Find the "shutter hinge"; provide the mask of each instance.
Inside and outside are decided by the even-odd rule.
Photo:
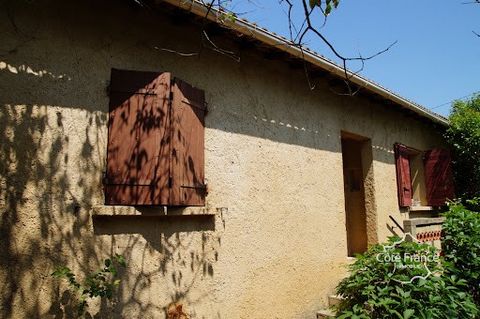
[[[202,192],[205,197],[208,193],[208,185],[206,184],[200,184],[202,185],[193,186],[183,185],[179,186],[182,188],[191,189],[197,190]]]
[[[203,191],[204,189],[204,196],[207,196],[208,194],[209,189],[208,188],[208,184],[206,183],[202,186],[204,186]]]
[[[175,84],[175,79],[173,76],[170,81],[170,88],[169,97],[168,97],[170,102],[174,101],[173,100],[173,87]]]
[[[204,108],[205,106],[204,111],[204,112],[205,117],[209,112],[209,107],[208,102],[204,102]]]
[[[106,173],[104,173],[102,177],[102,184],[104,185],[108,184],[108,179]]]

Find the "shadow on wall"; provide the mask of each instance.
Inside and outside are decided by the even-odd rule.
[[[197,280],[214,276],[213,263],[219,258],[215,248],[220,245],[220,239],[212,234],[215,230],[215,218],[211,216],[113,217],[91,219],[90,214],[95,199],[101,198],[101,184],[104,156],[99,155],[98,145],[104,145],[101,127],[106,125],[105,115],[85,112],[84,124],[77,123],[77,129],[66,130],[74,119],[70,119],[61,112],[53,112],[47,108],[33,105],[11,106],[4,104],[0,117],[0,125],[3,129],[0,146],[0,238],[0,277],[1,317],[6,318],[16,317],[37,318],[49,313],[56,318],[71,317],[74,310],[67,306],[70,296],[50,275],[58,265],[66,265],[82,276],[98,268],[105,258],[116,253],[123,254],[127,259],[129,267],[124,275],[114,313],[119,317],[125,309],[136,313],[140,311],[147,315],[157,315],[165,312],[170,303],[185,302],[188,310],[194,311],[196,303],[205,296],[196,296],[190,299],[189,292]],[[98,316],[103,317],[110,311],[106,304],[101,304]],[[154,300],[143,297],[146,293],[160,296]]]
[[[161,25],[167,32],[157,32],[153,41],[151,33],[143,30],[158,30],[159,19],[147,19],[143,12],[117,3],[89,1],[75,3],[78,8],[64,2],[57,2],[55,6],[46,6],[44,1],[2,1],[0,5],[0,76],[0,129],[0,279],[1,317],[37,318],[49,312],[57,318],[70,316],[63,305],[68,298],[49,275],[58,265],[69,265],[76,273],[85,274],[97,268],[105,258],[115,253],[126,255],[129,266],[120,290],[121,298],[114,311],[117,315],[126,311],[143,311],[145,316],[163,313],[168,303],[186,300],[190,306],[207,296],[200,294],[190,295],[192,286],[200,280],[214,278],[214,266],[221,243],[214,226],[215,217],[183,216],[155,219],[148,217],[104,217],[92,220],[90,216],[91,207],[102,203],[102,174],[105,169],[106,155],[108,96],[106,92],[111,66],[160,72],[164,66],[181,77],[190,73],[192,83],[205,89],[212,99],[212,110],[207,119],[207,127],[228,132],[253,136],[283,143],[340,152],[340,132],[328,126],[326,114],[310,99],[295,100],[295,96],[307,96],[310,91],[300,83],[292,89],[287,82],[293,77],[303,83],[303,72],[294,73],[282,65],[280,74],[274,71],[272,85],[279,85],[277,91],[296,91],[293,105],[286,105],[281,93],[273,100],[262,91],[266,84],[252,83],[252,79],[269,82],[244,72],[245,64],[240,65],[205,50],[199,59],[183,59],[151,50],[158,43],[174,47],[178,41],[170,35],[176,30],[183,31],[187,42],[197,35],[191,29]],[[242,94],[231,90],[232,83],[222,76],[222,70],[236,72]],[[387,156],[383,160],[393,163],[394,158],[382,150]],[[261,62],[274,70],[276,64]],[[308,105],[302,113],[297,105]],[[216,103],[216,98],[222,98],[222,105]],[[249,110],[243,109],[241,105],[250,106]],[[124,25],[118,21],[130,21]],[[208,81],[208,87],[200,82]]]
[[[159,45],[175,48],[180,44],[169,35],[180,33],[185,37],[185,45],[192,46],[181,50],[197,50],[200,38],[197,34],[198,30],[188,26],[170,24],[168,19],[146,19],[143,10],[133,9],[117,3],[113,5],[108,2],[91,4],[101,17],[103,11],[110,13],[102,16],[103,21],[91,21],[94,17],[87,18],[77,14],[81,9],[72,9],[71,5],[63,4],[61,17],[50,22],[48,31],[53,39],[58,39],[59,54],[71,55],[71,61],[57,64],[53,61],[46,66],[43,60],[22,58],[25,49],[39,42],[38,38],[27,35],[45,27],[32,22],[25,28],[22,18],[18,18],[15,23],[22,33],[16,35],[8,18],[4,19],[9,35],[5,44],[0,44],[0,73],[9,85],[17,87],[16,92],[4,92],[2,102],[12,104],[34,103],[41,105],[55,105],[94,112],[100,110],[105,112],[108,104],[107,89],[111,66],[127,69],[149,71],[169,71],[206,91],[212,112],[205,118],[207,127],[228,132],[258,137],[282,143],[335,152],[340,152],[340,128],[352,131],[348,126],[359,121],[359,116],[379,111],[377,115],[381,114],[381,121],[392,116],[394,111],[384,112],[384,107],[365,98],[340,96],[333,93],[326,79],[320,78],[316,91],[309,90],[303,71],[289,69],[283,61],[266,61],[262,57],[246,52],[242,63],[236,63],[227,58],[204,49],[201,56],[194,58],[183,58],[170,54],[161,53],[152,48]],[[137,23],[138,28],[132,29],[117,24],[124,19]],[[217,37],[218,43],[243,53],[236,45]],[[139,31],[153,28],[162,29],[166,33],[156,33],[153,40],[151,33]],[[99,60],[94,70],[87,66],[93,54]],[[55,87],[57,91],[44,94],[46,85]],[[99,30],[94,28],[97,22],[102,26],[103,34],[96,36]],[[73,35],[82,41],[71,42],[68,37]],[[265,77],[258,77],[260,67],[265,73]],[[19,40],[9,43],[8,39],[13,36]],[[74,21],[78,30],[74,30],[70,21]],[[267,86],[275,86],[276,90],[269,90]],[[135,63],[140,58],[146,63]],[[230,70],[229,75],[224,75],[224,70]],[[393,129],[401,130],[404,126],[399,126]],[[119,34],[125,34],[120,38],[114,38]],[[393,145],[381,145],[390,149]],[[39,13],[47,10],[40,8]],[[247,93],[238,95],[238,91]],[[71,35],[65,32],[66,27]]]
[[[215,247],[219,247],[221,243],[220,238],[214,235],[215,227],[215,220],[213,216],[197,215],[199,216],[100,216],[94,218],[94,233],[99,237],[105,236],[112,241],[111,246],[119,248],[131,263],[131,267],[141,267],[141,272],[134,269],[129,270],[124,282],[120,288],[119,295],[120,300],[114,313],[118,317],[132,310],[145,316],[162,313],[166,315],[170,304],[183,304],[191,314],[195,314],[195,306],[207,296],[207,291],[200,295],[197,290],[191,295],[192,290],[198,283],[214,276],[214,264],[218,259],[218,253]],[[144,294],[147,289],[152,296],[154,302],[146,302]],[[141,259],[141,263],[134,262]]]
[[[130,311],[135,318],[140,311],[146,316],[161,316],[170,303],[188,301],[187,310],[195,312],[195,306],[205,295],[188,296],[197,280],[214,277],[214,263],[218,256],[216,249],[220,244],[220,239],[213,235],[215,218],[211,216],[175,216],[162,218],[138,217],[120,220],[116,217],[91,219],[91,207],[102,203],[102,174],[105,168],[108,100],[105,92],[108,80],[103,74],[81,70],[86,65],[81,60],[89,57],[83,50],[83,54],[66,54],[64,65],[45,57],[50,49],[36,46],[35,23],[29,24],[13,2],[1,2],[0,38],[4,39],[0,45],[0,86],[4,88],[0,94],[0,253],[0,318],[37,318],[41,317],[72,318],[74,310],[67,306],[70,296],[58,281],[49,276],[57,266],[66,265],[82,277],[99,267],[105,258],[117,253],[127,256],[128,267],[122,278],[122,283],[113,316],[119,317],[125,311]],[[102,303],[98,311],[95,317],[107,317],[110,309]],[[18,3],[23,11],[29,4],[36,11],[38,4]],[[48,9],[39,7],[39,13]],[[35,58],[34,50],[40,50]]]
[[[2,297],[2,317],[8,318],[12,316],[39,317],[43,311],[42,307],[43,299],[60,298],[54,282],[49,275],[57,264],[74,264],[81,272],[87,272],[90,266],[99,261],[92,245],[84,244],[93,237],[83,232],[89,225],[88,209],[91,205],[98,183],[91,183],[98,177],[99,165],[94,160],[92,138],[95,134],[91,128],[94,122],[101,123],[105,119],[89,113],[84,120],[89,124],[82,135],[82,141],[75,155],[77,163],[73,164],[69,150],[71,135],[65,132],[64,118],[61,112],[50,112],[47,108],[32,105],[12,106],[3,104],[0,120],[0,125],[3,129],[0,146],[1,209],[0,226],[1,245],[0,250],[2,257],[0,261],[0,285]],[[70,166],[84,173],[72,180]],[[44,292],[51,296],[39,296]]]

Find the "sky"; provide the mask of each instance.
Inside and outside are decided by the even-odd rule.
[[[342,55],[352,57],[360,55],[368,56],[384,49],[394,42],[398,41],[389,51],[371,60],[367,61],[361,74],[400,95],[445,116],[449,114],[452,100],[468,97],[473,93],[480,91],[480,39],[472,31],[480,32],[480,4],[465,3],[470,0],[406,0],[402,1],[384,0],[340,0],[340,6],[329,15],[326,25],[320,30]],[[230,8],[248,20],[279,34],[289,37],[286,5],[276,0],[232,0]],[[318,37],[310,36],[305,41],[305,45],[332,60],[340,62]],[[303,21],[301,0],[291,0],[294,5],[293,20],[299,24]],[[314,23],[320,28],[323,22],[318,15]],[[351,64],[349,68],[356,70],[360,65]]]

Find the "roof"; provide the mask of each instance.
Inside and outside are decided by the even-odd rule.
[[[324,70],[333,75],[344,78],[345,76],[345,70],[341,66],[306,47],[299,47],[295,45],[289,40],[268,30],[241,18],[219,20],[220,13],[217,9],[209,8],[198,0],[162,0],[176,7],[190,12],[199,17],[205,18],[214,23],[228,28],[234,31],[250,38],[258,41],[265,45],[282,51],[292,57],[306,61]],[[394,105],[412,112],[423,118],[430,120],[435,123],[447,126],[449,121],[444,117],[422,106],[399,95],[372,81],[358,74],[347,71],[351,82],[365,90],[380,96],[384,99],[393,102]]]

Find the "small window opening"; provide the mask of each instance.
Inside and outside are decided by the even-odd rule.
[[[427,206],[428,204],[426,193],[426,188],[424,167],[423,156],[423,152],[412,150],[409,157],[410,167],[410,172],[412,187],[412,206]]]

